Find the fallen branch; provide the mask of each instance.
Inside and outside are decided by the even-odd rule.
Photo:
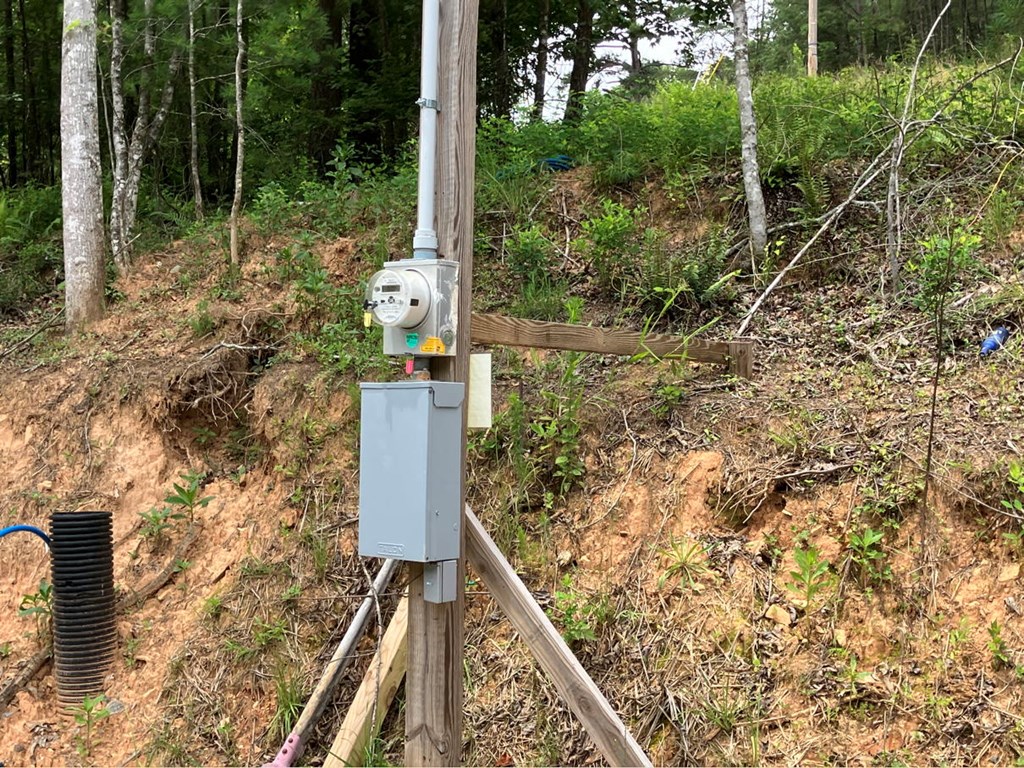
[[[64,314],[64,308],[63,308],[29,335],[10,347],[0,352],[0,360],[4,359],[26,345],[41,333],[49,328],[54,326]]]
[[[796,267],[818,238],[832,226],[865,188],[869,186],[883,171],[887,167],[887,163],[882,162],[884,153],[875,158],[859,179],[845,200],[826,214],[820,227],[791,260],[779,273],[768,286],[747,312],[736,333],[737,336],[743,336],[753,316],[764,301],[778,285],[786,275]]]
[[[197,539],[202,531],[202,525],[193,522],[182,541],[178,545],[168,564],[141,589],[128,595],[122,596],[116,606],[118,611],[132,610],[141,606],[153,595],[163,587],[174,576],[176,564],[183,559]]]
[[[811,238],[769,285],[746,313],[735,335],[743,336],[753,316],[786,275],[795,268],[816,240],[837,221],[849,206],[854,204],[859,194],[878,178],[880,174],[891,167],[893,148],[898,138],[894,137],[887,148],[876,157],[862,174],[845,200],[822,216],[823,223]],[[908,122],[905,135],[913,134],[903,141],[903,154],[920,139],[927,129],[938,122],[944,111],[961,92],[965,88],[986,74],[1016,60],[1024,47],[1024,43],[1014,54],[976,73],[959,85],[928,119]],[[884,161],[888,154],[888,161]]]
[[[48,646],[39,650],[31,657],[23,668],[0,692],[0,710],[4,709],[13,699],[16,695],[42,668],[52,658],[52,648]]]

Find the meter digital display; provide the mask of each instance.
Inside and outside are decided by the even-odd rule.
[[[393,293],[401,291],[401,286],[396,284],[391,284],[389,285],[384,285],[380,287],[381,292],[386,293]]]

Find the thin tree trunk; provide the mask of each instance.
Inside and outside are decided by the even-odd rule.
[[[74,331],[100,319],[104,312],[104,241],[97,82],[96,74],[97,58],[95,0],[64,0],[60,113],[64,265],[65,269],[66,323],[67,331]]]
[[[113,187],[110,234],[114,262],[120,272],[126,272],[131,266],[133,237],[136,223],[139,189],[144,161],[156,143],[173,101],[174,85],[181,68],[182,55],[180,50],[175,50],[170,60],[168,75],[156,113],[151,116],[151,87],[155,65],[155,39],[153,31],[153,12],[154,0],[145,0],[143,38],[144,70],[138,92],[138,107],[137,114],[129,140],[126,121],[124,87],[122,68],[124,59],[123,26],[126,0],[111,0],[111,98],[113,106],[113,116],[111,128],[114,157]]]
[[[35,180],[40,153],[40,130],[32,63],[32,50],[29,39],[24,0],[19,0],[19,11],[21,34],[22,79],[25,90],[25,106],[22,112],[22,161],[26,177]]]
[[[734,22],[734,43],[735,73],[741,131],[742,167],[750,233],[750,243],[752,254],[756,257],[764,253],[767,242],[767,217],[759,175],[759,167],[757,155],[757,132],[747,48],[747,16],[745,0],[731,0]]]
[[[243,0],[237,0],[236,19],[237,52],[235,66],[235,98],[236,142],[237,146],[236,157],[234,195],[230,217],[230,258],[233,265],[240,264],[239,221],[241,210],[243,185],[244,146],[243,97],[243,67],[245,55],[245,42],[243,34]]]
[[[818,72],[818,0],[808,0],[808,39],[807,62],[807,73],[809,77],[816,77]]]
[[[124,57],[123,28],[125,9],[124,0],[111,0],[111,58],[110,73],[112,112],[111,131],[112,153],[112,198],[110,220],[110,238],[113,259],[118,270],[125,271],[129,265],[125,240],[124,217],[124,204],[128,167],[128,146],[126,138],[125,104],[122,71]]]
[[[951,0],[947,1],[936,17],[918,53],[912,70],[901,118],[896,127],[896,135],[893,141],[890,165],[890,174],[887,192],[887,226],[886,249],[889,275],[888,292],[891,298],[899,290],[901,266],[902,234],[903,215],[901,205],[901,185],[900,172],[905,150],[907,128],[915,98],[916,83],[922,58],[942,18],[951,6]]]
[[[6,111],[8,178],[9,186],[16,186],[18,182],[18,174],[16,114],[12,106],[15,102],[16,89],[15,74],[15,56],[14,35],[13,0],[4,0],[4,45],[8,107]]]
[[[203,202],[199,171],[198,138],[196,84],[194,49],[195,45],[195,12],[197,0],[188,0],[188,74],[190,117],[190,170],[196,218],[201,221],[204,217]]]
[[[539,25],[533,100],[533,119],[542,119],[546,93],[546,79],[548,62],[549,46],[550,0],[541,0],[541,13]]]
[[[593,29],[594,13],[589,0],[577,0],[577,19],[572,46],[572,67],[569,80],[569,90],[564,117],[567,122],[574,122],[579,119],[582,109],[582,100],[590,74],[591,61],[593,56]]]
[[[639,33],[640,29],[637,23],[637,17],[636,0],[630,0],[627,7],[628,18],[629,22],[628,37],[628,42],[630,53],[630,64],[629,71],[631,75],[636,76],[642,70],[642,60],[639,48]]]

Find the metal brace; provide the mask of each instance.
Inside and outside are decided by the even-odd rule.
[[[439,101],[432,99],[420,98],[415,102],[417,106],[423,108],[427,108],[432,109],[438,112],[440,111],[439,106]]]

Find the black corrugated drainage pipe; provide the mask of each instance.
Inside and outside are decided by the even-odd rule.
[[[79,512],[57,512],[51,515],[54,659],[58,698],[61,704],[74,705],[81,703],[84,697],[98,695],[104,691],[104,680],[113,662],[117,641],[113,571],[112,515],[109,511],[83,511]]]

